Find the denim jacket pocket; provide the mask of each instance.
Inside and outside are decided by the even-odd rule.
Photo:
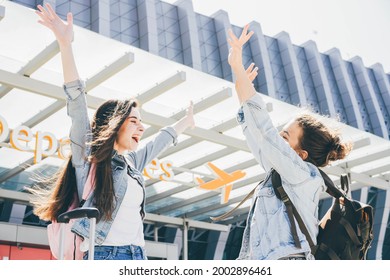
[[[271,185],[266,185],[259,189],[256,195],[258,198],[257,202],[259,211],[263,214],[270,214],[272,215],[276,213],[282,206],[282,202],[277,198]]]

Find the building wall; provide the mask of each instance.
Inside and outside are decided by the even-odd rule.
[[[52,255],[49,248],[22,247],[13,245],[1,245],[0,243],[0,260],[55,260],[55,259]]]
[[[258,91],[288,103],[311,108],[314,112],[339,118],[347,124],[388,139],[390,132],[390,75],[385,73],[380,64],[365,67],[358,56],[347,61],[342,60],[339,50],[333,49],[325,53],[319,53],[314,42],[310,41],[300,46],[294,45],[286,32],[282,32],[273,37],[262,35],[260,23],[252,22],[255,33],[254,39],[243,48],[243,60],[245,65],[255,62],[259,67],[261,75],[253,82]],[[228,54],[227,29],[231,28],[238,35],[243,28],[231,25],[227,12],[219,11],[210,17],[195,13],[191,0],[181,0],[172,5],[159,0],[109,0],[101,1],[61,0],[39,1],[23,0],[25,1],[13,1],[32,8],[39,4],[48,2],[55,6],[58,14],[65,19],[67,12],[73,12],[75,24],[169,59],[195,68],[212,75],[231,81],[233,77],[227,61]]]

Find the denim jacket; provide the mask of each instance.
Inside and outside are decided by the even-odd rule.
[[[256,189],[251,208],[247,220],[247,224],[243,236],[242,245],[238,259],[277,259],[291,254],[304,253],[308,259],[314,258],[310,252],[310,247],[296,221],[298,236],[301,243],[301,249],[295,247],[285,206],[282,201],[277,198],[272,187],[270,175],[271,168],[273,168],[280,174],[283,186],[286,192],[302,217],[314,243],[318,232],[318,210],[319,196],[325,189],[323,180],[317,167],[310,163],[303,161],[298,155],[280,135],[274,126],[266,108],[266,104],[258,93],[245,102],[244,102],[237,115],[237,119],[241,126],[249,148],[256,159],[267,173],[265,180]]]
[[[114,190],[116,199],[114,209],[111,220],[100,220],[96,225],[96,235],[95,244],[99,245],[103,243],[109,231],[125,195],[128,184],[128,175],[134,178],[144,190],[144,197],[140,215],[144,216],[145,193],[144,184],[144,179],[141,172],[147,164],[172,144],[176,144],[177,140],[177,135],[175,130],[171,127],[167,127],[162,129],[155,139],[146,144],[143,148],[131,152],[123,156],[113,152],[111,165],[113,174]],[[64,90],[67,97],[67,113],[70,117],[72,122],[70,134],[72,157],[72,163],[75,168],[78,192],[79,197],[82,197],[83,187],[85,185],[90,167],[90,163],[86,160],[90,153],[90,148],[86,145],[91,139],[91,131],[90,122],[88,117],[84,83],[80,80],[64,84]],[[89,220],[85,218],[75,221],[72,231],[84,237],[89,237]],[[83,206],[87,207],[93,206],[93,195],[90,195]]]

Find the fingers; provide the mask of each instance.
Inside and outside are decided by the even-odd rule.
[[[246,24],[244,27],[239,40],[241,41],[244,40],[247,35],[248,29],[249,28],[249,24]]]
[[[73,28],[73,17],[72,13],[69,12],[67,15],[67,22],[69,26]]]
[[[190,104],[188,108],[188,113],[193,114],[193,109],[194,105],[192,100],[191,99]]]
[[[256,64],[252,63],[251,63],[249,67],[246,69],[246,73],[248,77],[250,80],[251,81],[252,81],[257,77],[258,73],[258,67],[253,68],[255,67],[253,66]]]
[[[233,48],[234,47],[238,47],[239,45],[239,40],[235,35],[231,29],[228,30],[229,37],[227,39],[228,44]]]
[[[40,5],[36,6],[38,7],[39,11],[35,11],[36,14],[44,21],[50,22],[50,18],[49,18],[47,13],[45,9]]]
[[[245,39],[245,43],[246,42],[251,38],[254,33],[254,31],[250,31],[247,35]]]
[[[45,17],[46,18],[49,20],[53,20],[54,18],[48,8],[51,5],[47,4],[46,3],[46,8],[45,8],[41,5],[39,5],[37,6],[39,10]]]
[[[231,39],[235,41],[238,41],[239,40],[236,36],[231,29],[228,29],[228,33]]]
[[[253,63],[252,62],[246,70],[246,73],[249,74],[251,73],[253,69],[255,64]]]
[[[62,21],[55,11],[49,3],[47,3],[44,8],[42,5],[38,5],[37,7],[39,11],[36,11],[36,14],[40,16],[42,20],[49,22],[56,21]],[[73,25],[73,18],[72,13],[68,13],[67,18],[69,24]]]
[[[228,34],[230,38],[227,39],[228,42],[231,47],[236,46],[242,46],[251,38],[254,33],[255,32],[251,31],[248,34],[249,25],[248,23],[247,25],[245,25],[241,34],[239,38],[235,35],[231,29],[228,29]]]
[[[248,34],[249,24],[246,24],[244,27],[244,28],[240,37],[240,42],[241,40],[242,44],[244,44],[249,40],[254,33],[253,31],[250,31]]]
[[[37,7],[41,13],[46,13],[46,10],[44,9],[42,5],[37,5]]]
[[[50,29],[51,29],[51,25],[47,23],[47,22],[42,20],[38,20],[38,24],[39,23],[45,26]]]
[[[35,11],[35,13],[41,18],[38,20],[38,24],[39,23],[45,26],[50,29],[52,29],[52,24],[50,20],[51,19],[48,19],[46,15],[38,11]]]
[[[259,69],[257,68],[255,68],[255,70],[249,74],[248,79],[249,77],[250,81],[252,81],[256,78],[258,74],[257,70]]]
[[[46,5],[48,12],[50,18],[53,19],[57,17],[59,18],[56,13],[53,9],[49,3],[46,4]]]
[[[191,99],[190,104],[187,110],[187,119],[189,123],[188,124],[191,129],[195,128],[195,123],[193,114],[193,110],[194,104],[192,100]]]
[[[38,24],[39,23],[49,28],[50,29],[52,29],[53,19],[53,18],[49,13],[43,6],[39,5],[37,6],[38,10],[34,12],[40,17],[40,20],[38,20]]]

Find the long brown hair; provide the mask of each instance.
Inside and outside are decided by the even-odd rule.
[[[33,195],[30,201],[34,206],[34,214],[38,216],[41,219],[47,221],[55,220],[60,214],[68,210],[69,207],[76,198],[77,200],[77,185],[74,166],[73,168],[71,157],[66,161],[64,168],[59,169],[55,175],[50,177],[46,177],[35,174],[33,178],[36,182],[36,185],[32,187],[28,187],[25,189]]]
[[[114,151],[114,145],[117,138],[119,129],[130,114],[132,109],[138,106],[137,100],[132,99],[122,100],[112,99],[106,101],[97,109],[91,122],[92,141],[85,144],[90,145],[91,154],[87,160],[96,164],[94,196],[94,206],[98,208],[101,214],[101,219],[107,220],[111,219],[115,204],[115,200],[111,162]],[[63,168],[59,170],[52,178],[46,179],[40,178],[38,184],[32,188],[26,189],[34,195],[31,201],[34,206],[34,214],[43,220],[55,220],[62,213],[66,211],[74,200],[77,193],[77,185],[75,171],[70,157]]]
[[[95,206],[101,211],[103,219],[111,219],[115,201],[112,171],[111,164],[115,141],[118,136],[118,132],[120,128],[129,115],[132,109],[138,106],[138,103],[134,100],[127,100],[123,101],[115,100],[108,100],[97,109],[91,124],[92,132],[91,155],[89,161],[96,163],[94,199]]]
[[[318,167],[323,167],[329,164],[330,162],[345,158],[352,149],[352,145],[353,144],[341,141],[339,132],[337,130],[333,130],[326,126],[320,121],[311,115],[309,114],[304,114],[296,118],[296,121],[301,128],[303,132],[299,142],[300,148],[308,152],[308,156],[306,160]]]

